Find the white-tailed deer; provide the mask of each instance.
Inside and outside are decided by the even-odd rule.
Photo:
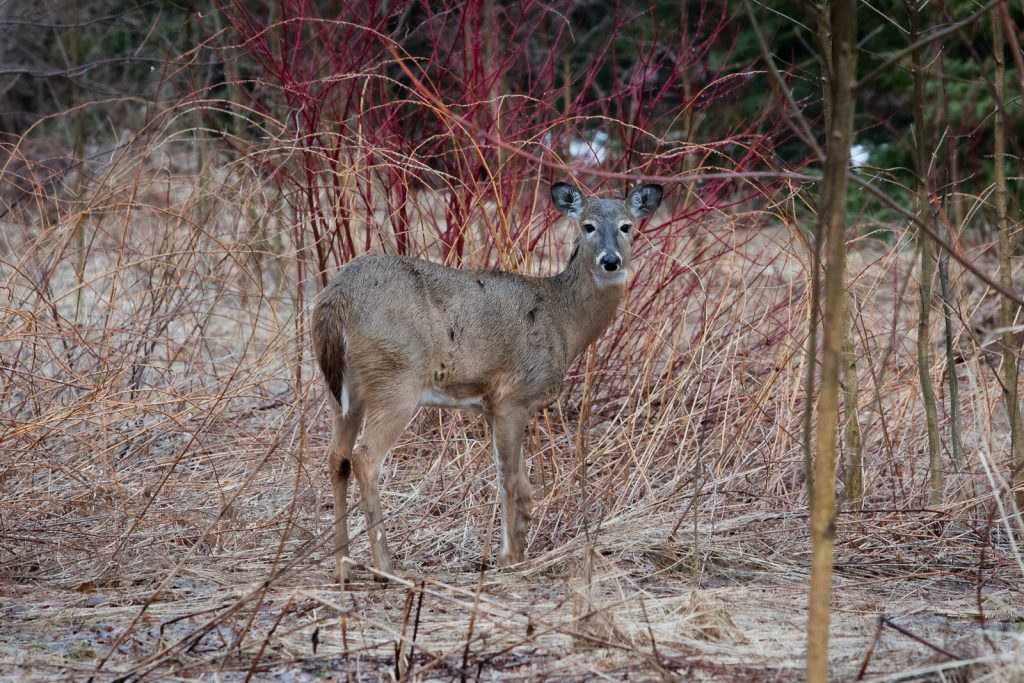
[[[629,277],[633,225],[659,207],[664,190],[658,185],[643,185],[631,191],[626,199],[588,199],[574,186],[559,182],[551,187],[552,202],[582,228],[565,269],[553,277],[532,277],[508,272],[452,269],[423,260],[389,255],[359,257],[340,269],[319,297],[311,315],[314,351],[330,392],[334,432],[329,453],[329,470],[334,494],[336,575],[339,582],[348,578],[344,557],[348,554],[347,491],[350,472],[354,471],[363,495],[363,506],[374,567],[384,575],[392,572],[379,498],[378,481],[383,460],[420,405],[482,411],[490,424],[501,505],[503,540],[499,560],[503,566],[522,561],[532,501],[522,449],[525,428],[534,411],[554,401],[572,361],[610,324]]]

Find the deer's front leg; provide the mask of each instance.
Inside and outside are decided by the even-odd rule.
[[[527,470],[523,455],[523,443],[524,431],[529,419],[529,413],[526,409],[516,406],[495,409],[491,422],[494,454],[497,472],[497,485],[501,503],[502,523],[502,546],[498,561],[503,567],[523,561],[526,535],[531,517],[532,498]]]

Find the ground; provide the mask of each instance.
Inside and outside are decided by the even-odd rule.
[[[398,580],[382,586],[362,567],[343,592],[329,577],[330,561],[321,542],[328,518],[321,514],[319,527],[279,545],[228,551],[202,539],[172,567],[169,558],[139,556],[131,565],[109,566],[102,579],[77,583],[26,575],[4,585],[1,596],[0,668],[11,680],[132,676],[132,680],[207,678],[217,671],[220,680],[341,680],[382,680],[397,675],[411,680],[496,679],[527,680],[803,680],[808,549],[805,514],[752,515],[735,508],[722,509],[715,530],[699,525],[701,570],[693,577],[692,527],[688,520],[671,536],[677,518],[641,508],[606,519],[590,539],[567,530],[564,541],[514,569],[476,571],[487,513],[454,529],[437,529],[415,509],[409,520],[397,506],[391,511],[405,561]],[[940,538],[898,539],[884,522],[859,531],[879,545],[900,540],[901,552],[884,562],[863,560],[867,551],[842,545],[853,526],[840,526],[832,631],[832,669],[835,680],[892,680],[940,680],[940,671],[974,671],[965,680],[1020,680],[1024,667],[1021,600],[1014,578],[1020,568],[1008,561],[976,563],[968,541],[959,553],[929,554]],[[365,541],[357,545],[356,556],[368,556]],[[918,514],[910,526],[928,521]]]

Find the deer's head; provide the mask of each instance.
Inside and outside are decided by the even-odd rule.
[[[630,274],[631,248],[635,225],[655,211],[661,203],[663,192],[662,186],[649,184],[639,186],[632,190],[625,199],[587,198],[574,186],[559,182],[551,186],[551,197],[556,207],[577,224],[581,231],[576,247],[575,258],[581,259],[581,265],[589,271],[598,286],[621,286],[627,283]]]

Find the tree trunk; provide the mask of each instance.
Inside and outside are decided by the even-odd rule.
[[[805,481],[809,508],[813,508],[814,492],[814,467],[812,433],[814,415],[812,404],[815,386],[815,375],[817,367],[818,317],[820,305],[820,273],[824,218],[819,214],[819,221],[814,227],[811,260],[810,295],[808,322],[808,335],[806,349],[806,370],[804,383],[805,399],[803,415],[802,439]],[[821,4],[808,3],[813,12],[816,26],[819,49],[821,56],[821,72],[822,100],[825,130],[832,131],[832,36],[828,0],[824,0]]]
[[[944,487],[935,393],[930,374],[930,314],[934,265],[934,245],[924,230],[918,230],[921,259],[920,300],[917,341],[917,362],[927,425],[930,484],[930,505],[937,506],[942,504]],[[919,47],[910,52],[913,71],[913,104],[915,127],[915,169],[917,177],[915,197],[915,214],[921,222],[930,220],[930,196],[928,176],[929,138],[924,111],[924,87],[925,83],[923,47]],[[921,32],[921,18],[917,5],[911,0],[905,3],[910,17],[910,34],[909,39],[912,44],[919,39]]]
[[[945,250],[939,257],[939,277],[943,309],[947,374],[949,386],[950,443],[952,459],[958,472],[963,466],[959,389],[954,349],[954,319],[959,315],[956,293],[952,290],[949,265],[951,256]],[[956,138],[949,129],[950,119],[945,73],[945,48],[940,45],[937,63],[939,87],[938,91],[940,124],[937,129],[946,129],[941,137],[945,140],[946,168],[944,205],[946,209],[946,224],[952,223],[952,230],[959,235],[962,218],[962,212],[958,186]]]
[[[993,154],[995,183],[994,194],[998,233],[998,252],[1000,284],[1009,289],[1013,288],[1011,264],[1012,245],[1008,218],[1005,161],[1006,138],[1005,79],[1004,37],[1000,7],[992,9],[993,51],[995,63],[995,86],[996,108],[994,123],[994,147]],[[1004,384],[1004,394],[1010,428],[1011,468],[1011,480],[1015,485],[1024,482],[1024,446],[1021,442],[1019,419],[1018,370],[1013,331],[1002,332]],[[1005,329],[1015,325],[1015,307],[1010,299],[1003,297],[1001,301],[1001,326]],[[1024,490],[1017,490],[1016,497],[1018,509],[1024,509]]]
[[[844,429],[843,448],[846,466],[844,496],[852,509],[859,510],[863,509],[863,452],[862,437],[859,422],[859,391],[855,349],[853,343],[852,297],[847,294],[844,298],[843,335],[841,353],[842,383],[844,396]]]
[[[811,515],[812,557],[808,620],[807,680],[813,683],[828,681],[828,651],[835,523],[835,462],[838,419],[839,376],[845,302],[846,245],[845,241],[846,193],[853,119],[853,99],[852,88],[856,75],[856,0],[836,0],[831,11],[832,45],[831,101],[832,111],[822,192],[822,209],[820,213],[827,246],[821,382],[818,410],[815,462],[815,489]]]

